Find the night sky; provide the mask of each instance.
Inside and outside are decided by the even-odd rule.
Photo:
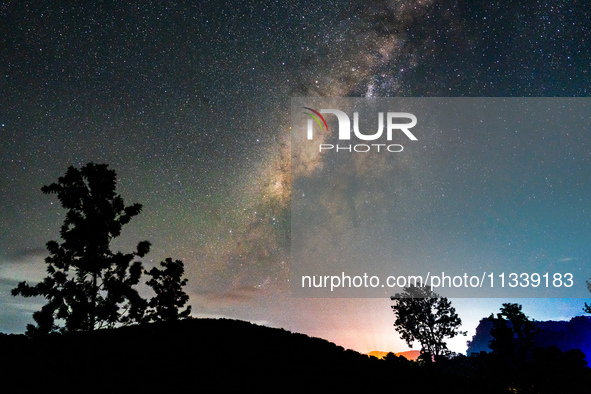
[[[40,188],[57,180],[71,164],[79,167],[89,162],[106,163],[118,173],[118,191],[128,204],[141,202],[144,211],[128,225],[114,246],[128,252],[141,240],[150,240],[153,248],[143,261],[147,268],[170,256],[186,264],[193,315],[238,318],[320,337],[359,351],[407,349],[394,332],[389,299],[295,299],[290,296],[290,101],[292,97],[321,96],[338,97],[586,97],[591,83],[590,12],[582,1],[515,2],[417,1],[351,1],[260,1],[144,2],[132,5],[121,2],[97,1],[76,5],[60,1],[0,2],[0,123],[1,159],[0,192],[0,332],[22,332],[43,301],[10,297],[10,290],[21,280],[35,281],[44,277],[45,242],[57,239],[64,212],[54,196],[42,195]],[[520,204],[533,194],[517,187],[543,175],[550,178],[569,213],[578,212],[576,230],[586,230],[591,217],[589,177],[591,138],[580,133],[568,141],[576,157],[562,160],[557,172],[544,165],[535,177],[510,178],[505,183]],[[497,311],[503,302],[516,301],[524,304],[524,312],[534,319],[568,319],[582,313],[583,299],[453,299],[470,338],[479,319]],[[544,258],[591,260],[590,235],[580,234],[571,246],[568,236],[556,241],[566,251],[544,250]],[[570,217],[555,214],[546,220],[544,204],[518,212],[522,221],[551,226],[560,224],[560,231],[568,234]],[[445,167],[453,157],[441,149],[422,170]],[[462,163],[478,162],[483,153],[464,149]],[[515,238],[516,230],[495,225],[500,238]],[[433,186],[422,193],[423,200],[442,201]],[[533,153],[524,151],[524,169],[530,170]],[[465,351],[465,337],[452,344],[454,350]],[[476,210],[466,221],[479,224]],[[459,205],[466,196],[454,189]]]

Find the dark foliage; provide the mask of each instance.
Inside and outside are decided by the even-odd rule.
[[[165,321],[182,319],[189,317],[191,310],[189,305],[183,311],[178,310],[183,307],[188,302],[189,297],[182,288],[187,284],[187,279],[182,279],[184,272],[184,266],[181,260],[173,260],[168,258],[159,264],[165,268],[162,270],[155,267],[146,273],[152,278],[146,282],[154,291],[156,295],[148,303],[147,319],[151,321]]]
[[[414,341],[418,341],[421,346],[421,351],[425,360],[430,360],[432,356],[436,357],[450,355],[445,342],[446,338],[452,338],[458,335],[466,335],[466,333],[460,330],[461,320],[447,298],[439,296],[428,287],[419,287],[411,286],[404,288],[403,293],[398,293],[390,299],[396,302],[392,307],[396,315],[395,328],[411,348]]]
[[[41,309],[33,314],[36,325],[28,325],[27,334],[31,336],[54,332],[85,331],[143,322],[147,320],[157,321],[186,317],[190,312],[190,306],[181,312],[177,310],[188,302],[188,296],[181,290],[187,279],[181,279],[184,270],[182,262],[168,259],[163,263],[165,270],[153,269],[148,273],[153,278],[147,282],[156,291],[156,295],[149,303],[141,297],[136,288],[144,271],[141,262],[136,260],[148,254],[151,244],[147,241],[138,242],[136,251],[129,253],[113,252],[110,245],[112,240],[121,234],[122,227],[141,212],[142,206],[138,204],[126,206],[121,196],[116,193],[116,173],[106,165],[89,163],[81,168],[69,167],[64,177],[59,177],[58,181],[42,188],[44,194],[56,194],[62,206],[66,211],[65,219],[60,231],[62,242],[50,241],[46,244],[50,255],[45,260],[48,275],[39,283],[32,285],[22,281],[12,291],[12,295],[28,297],[42,296],[48,301]],[[148,305],[149,313],[145,316]]]
[[[503,304],[500,313],[482,320],[472,341],[468,342],[468,352],[473,356],[468,358],[473,366],[471,373],[481,379],[489,379],[497,392],[542,393],[589,393],[585,381],[591,377],[584,353],[572,345],[584,343],[589,334],[589,324],[585,324],[587,319],[575,318],[568,322],[533,322],[523,313],[519,304]],[[474,352],[483,347],[486,351]],[[490,347],[484,346],[487,341]]]
[[[492,322],[491,334],[492,338],[489,346],[495,354],[502,356],[509,362],[522,363],[526,358],[530,357],[533,350],[535,336],[540,332],[534,322],[529,319],[522,311],[522,305],[511,303],[504,303],[496,318],[492,314],[489,318]]]
[[[448,379],[454,377],[458,382],[463,382],[465,390],[470,386],[474,392],[483,393],[525,393],[532,394],[589,393],[588,382],[591,377],[591,370],[587,368],[583,353],[578,350],[563,352],[555,347],[548,348],[533,348],[529,358],[520,363],[516,363],[499,354],[484,352],[467,357],[462,355],[434,364],[443,377]]]
[[[573,349],[579,349],[585,353],[587,358],[591,357],[591,317],[585,316],[573,317],[570,321],[536,321],[535,323],[539,330],[534,339],[534,347],[541,347],[545,348],[554,346],[563,351],[567,351]],[[493,351],[488,345],[493,338],[490,333],[493,323],[489,318],[485,318],[480,321],[472,340],[468,341],[468,345],[467,354]]]
[[[49,241],[46,246],[50,254],[45,260],[47,267],[47,277],[41,282],[33,286],[21,281],[12,292],[13,296],[44,296],[48,300],[41,310],[33,314],[36,325],[28,325],[27,330],[28,335],[43,334],[55,331],[91,330],[104,327],[112,327],[119,323],[127,324],[141,320],[146,303],[139,295],[135,287],[139,282],[142,271],[141,263],[133,260],[149,252],[150,242],[144,241],[139,243],[135,252],[128,253],[112,252],[110,248],[111,241],[120,235],[123,226],[141,212],[141,204],[125,206],[123,198],[116,193],[116,173],[105,164],[90,163],[79,169],[70,166],[64,177],[59,177],[58,181],[42,188],[44,194],[56,194],[66,214],[60,233],[63,242]]]
[[[585,302],[583,310],[586,313],[591,313],[591,304]],[[586,281],[587,288],[591,293],[591,281],[589,280]]]

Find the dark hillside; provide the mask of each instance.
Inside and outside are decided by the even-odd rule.
[[[0,335],[0,347],[2,351],[2,369],[11,380],[21,382],[23,391],[31,391],[35,388],[56,387],[81,392],[103,389],[126,389],[130,390],[153,389],[173,390],[206,388],[227,391],[231,389],[262,389],[266,391],[293,388],[341,389],[354,387],[367,388],[375,385],[380,378],[385,382],[392,378],[378,372],[385,362],[340,347],[325,340],[236,320],[197,319],[168,323],[159,323],[90,332],[80,332],[29,339],[21,335]]]
[[[421,364],[390,354],[382,360],[342,348],[325,340],[242,321],[219,319],[192,319],[174,322],[151,324],[90,332],[77,332],[61,335],[55,334],[30,339],[23,335],[0,334],[1,363],[0,367],[5,385],[1,392],[11,393],[50,392],[94,393],[99,392],[117,393],[162,392],[269,392],[360,392],[390,390],[394,392],[428,393],[449,391],[456,393],[505,393],[511,391],[533,393],[588,393],[581,383],[591,381],[591,376],[582,355],[562,353],[557,349],[551,353],[540,354],[534,362],[515,368],[491,355],[472,357],[461,356],[431,364]]]

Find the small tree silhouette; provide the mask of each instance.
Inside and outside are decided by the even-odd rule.
[[[583,310],[586,313],[591,313],[591,304],[585,302]],[[587,280],[586,283],[587,288],[591,293],[591,284],[590,280]]]
[[[48,303],[32,315],[37,325],[27,325],[27,334],[32,335],[57,331],[91,330],[103,327],[112,327],[117,324],[128,324],[141,321],[145,312],[146,302],[133,287],[138,284],[142,273],[142,263],[133,260],[149,252],[150,245],[148,241],[139,242],[136,252],[126,253],[113,253],[110,248],[110,242],[121,234],[122,227],[142,211],[140,203],[125,207],[123,198],[116,193],[116,173],[105,164],[88,164],[79,169],[70,166],[64,177],[59,177],[58,181],[42,188],[44,194],[56,194],[61,204],[67,211],[60,233],[63,242],[49,241],[46,245],[50,255],[45,260],[47,267],[47,278],[33,286],[21,281],[12,291],[13,296],[44,296]]]
[[[147,319],[151,321],[162,321],[177,320],[189,317],[191,310],[191,305],[187,306],[183,311],[178,311],[188,302],[189,297],[182,288],[187,283],[187,279],[181,279],[184,273],[184,266],[181,260],[173,260],[168,258],[160,263],[164,270],[159,269],[155,267],[145,273],[153,277],[145,283],[152,288],[156,294],[148,303]]]
[[[390,299],[396,302],[392,307],[396,316],[396,320],[394,324],[396,330],[411,348],[414,341],[418,341],[421,346],[421,351],[424,359],[430,360],[432,356],[436,357],[450,354],[445,342],[445,338],[452,338],[458,335],[466,335],[466,332],[460,331],[461,321],[448,299],[435,293],[427,286],[423,287],[410,286],[403,289],[403,293],[398,293]]]

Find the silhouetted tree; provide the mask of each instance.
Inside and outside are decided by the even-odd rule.
[[[45,260],[47,267],[47,278],[33,286],[21,281],[12,291],[13,296],[44,296],[48,303],[32,315],[37,325],[28,325],[27,330],[28,335],[58,331],[90,330],[141,321],[145,312],[146,302],[133,287],[138,284],[143,270],[141,263],[133,260],[149,252],[150,245],[148,241],[139,242],[136,251],[129,253],[113,253],[110,248],[110,242],[121,234],[122,227],[141,212],[141,204],[125,206],[123,198],[116,193],[116,173],[105,164],[88,164],[79,169],[71,166],[63,177],[58,177],[58,181],[40,189],[46,194],[56,194],[63,208],[67,210],[60,234],[63,242],[49,241],[46,245],[50,255]]]
[[[583,309],[584,312],[587,313],[591,313],[591,304],[589,304],[585,302],[585,306]],[[586,282],[587,288],[591,293],[591,283],[588,279]]]
[[[513,360],[524,360],[528,352],[533,351],[535,335],[539,332],[536,326],[522,311],[522,306],[514,303],[504,303],[496,318],[492,314],[489,318],[493,323],[490,333],[493,338],[489,345],[493,352]]]
[[[394,324],[396,330],[411,348],[414,341],[418,341],[421,346],[421,352],[427,360],[432,356],[448,355],[450,353],[445,342],[445,338],[452,338],[458,335],[466,335],[466,332],[460,331],[461,321],[450,301],[446,298],[434,293],[428,286],[422,287],[410,286],[403,289],[403,293],[398,293],[390,299],[396,302],[392,307],[396,316],[396,320]]]
[[[182,288],[187,283],[187,279],[181,279],[184,273],[184,266],[182,261],[178,260],[173,261],[170,257],[160,263],[164,270],[154,267],[146,273],[153,277],[145,283],[150,286],[156,294],[148,303],[147,319],[153,321],[162,321],[177,320],[189,317],[191,310],[191,305],[187,306],[183,311],[178,311],[188,302],[189,297]]]

